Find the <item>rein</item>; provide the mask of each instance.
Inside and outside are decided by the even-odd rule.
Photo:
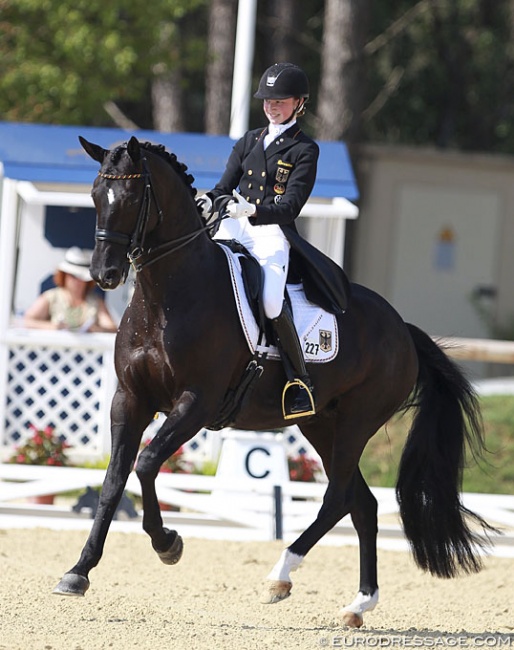
[[[95,241],[104,241],[128,247],[127,257],[135,272],[140,272],[143,268],[184,247],[193,241],[204,232],[210,230],[223,220],[226,216],[220,216],[207,225],[179,238],[145,250],[144,244],[151,207],[152,197],[155,203],[159,217],[157,227],[163,222],[163,214],[152,184],[151,174],[145,156],[142,160],[143,173],[131,174],[109,174],[99,171],[98,175],[102,178],[109,180],[129,180],[142,178],[146,180],[135,229],[132,235],[106,229],[95,229]],[[144,257],[148,258],[141,262]]]

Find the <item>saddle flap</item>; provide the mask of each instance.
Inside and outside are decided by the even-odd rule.
[[[217,240],[217,242],[222,244],[230,249],[232,253],[237,254],[239,263],[241,268],[241,273],[244,289],[253,315],[261,330],[265,330],[266,326],[266,318],[264,313],[262,297],[264,278],[261,266],[258,261],[241,243],[233,239],[231,240]]]
[[[304,354],[305,360],[309,363],[325,363],[333,360],[339,352],[339,334],[336,316],[308,300],[305,295],[302,285],[287,285],[286,290],[294,316],[295,323]],[[267,334],[267,325],[263,328],[260,320],[255,317],[255,313],[247,293],[244,277],[242,270],[245,264],[242,260],[246,258],[232,252],[232,244],[229,248],[225,241],[217,241],[226,255],[236,304],[242,329],[248,344],[249,350],[253,354],[257,351],[261,354],[266,353],[268,359],[280,359],[279,350],[269,342],[273,339]],[[266,333],[266,340],[263,344],[259,339],[262,331]],[[262,278],[262,272],[256,260],[258,267]],[[238,243],[242,249],[247,250]]]

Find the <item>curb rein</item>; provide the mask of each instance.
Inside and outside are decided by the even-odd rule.
[[[135,272],[140,272],[144,267],[154,263],[170,253],[175,252],[191,242],[204,232],[210,230],[225,217],[221,216],[209,224],[186,235],[145,251],[144,244],[150,214],[152,197],[156,205],[158,216],[157,227],[163,222],[163,214],[152,184],[151,173],[148,166],[146,157],[141,158],[143,173],[115,175],[117,174],[109,174],[99,171],[98,175],[102,178],[109,180],[127,180],[143,178],[145,182],[142,199],[139,210],[136,226],[132,235],[100,228],[95,228],[95,241],[105,241],[127,247],[127,257]],[[146,256],[146,261],[137,261]]]

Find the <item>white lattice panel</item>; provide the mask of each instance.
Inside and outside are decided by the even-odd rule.
[[[9,449],[23,442],[30,434],[29,425],[33,424],[39,427],[54,426],[57,434],[64,436],[69,444],[83,456],[88,456],[92,459],[101,457],[110,449],[109,410],[113,387],[104,384],[106,374],[113,377],[112,352],[92,346],[81,345],[70,347],[13,341],[8,347],[7,389],[4,410],[4,425],[3,446]],[[187,457],[194,462],[205,460],[217,460],[221,445],[222,433],[203,429],[184,446]],[[288,457],[304,454],[314,458],[317,454],[295,426],[284,428],[282,434]],[[152,438],[164,420],[162,413],[147,429],[143,438]]]
[[[5,416],[5,439],[7,444],[19,444],[32,433],[28,428],[30,424],[40,427],[53,426],[57,435],[63,435],[69,444],[84,451],[90,451],[96,455],[101,447],[99,439],[99,393],[102,389],[102,373],[103,353],[97,350],[84,348],[79,349],[14,346],[9,349],[7,401]]]

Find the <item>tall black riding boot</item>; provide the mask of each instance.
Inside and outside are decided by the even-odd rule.
[[[301,417],[315,414],[313,387],[307,371],[302,350],[289,305],[285,300],[283,308],[279,316],[271,321],[277,339],[277,343],[282,359],[288,380],[284,388],[282,398],[283,415],[285,419]]]

